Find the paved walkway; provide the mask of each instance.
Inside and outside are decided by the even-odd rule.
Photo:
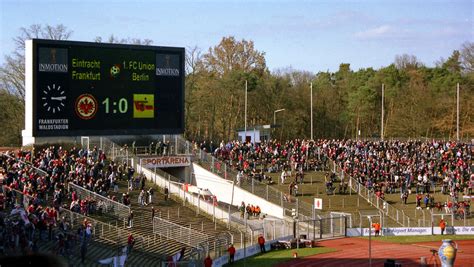
[[[323,241],[318,243],[319,246],[329,247],[338,249],[337,252],[323,254],[311,256],[304,258],[292,260],[277,266],[284,267],[299,267],[316,266],[320,267],[327,266],[335,267],[356,266],[364,267],[369,265],[368,254],[368,240],[359,238],[345,238],[333,240]],[[433,264],[435,262],[430,259],[432,255],[430,251],[431,248],[438,250],[442,242],[426,242],[410,244],[404,244],[381,242],[376,240],[372,242],[372,266],[383,266],[386,259],[394,259],[397,263],[401,263],[403,267],[412,266],[420,266],[420,257],[426,257],[426,261]],[[468,240],[464,241],[456,241],[459,247],[455,264],[455,266],[469,267],[474,266],[474,240]],[[440,265],[439,258],[437,258],[438,267]]]

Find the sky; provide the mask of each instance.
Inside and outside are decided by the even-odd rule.
[[[223,37],[232,36],[238,39],[253,40],[256,49],[265,53],[267,65],[271,71],[290,68],[316,73],[320,71],[337,71],[340,63],[349,63],[353,70],[371,67],[378,69],[394,62],[395,56],[405,54],[414,55],[427,66],[432,66],[442,58],[447,58],[466,41],[474,42],[473,0],[408,0],[392,1],[386,0],[346,1],[255,1],[203,1],[103,0],[99,1],[85,0],[36,0],[32,1],[14,0],[0,0],[0,63],[4,63],[4,57],[16,49],[12,39],[20,33],[19,29],[33,24],[52,25],[62,24],[74,32],[69,40],[92,41],[98,36],[106,38],[112,34],[120,38],[132,38],[151,39],[156,46],[199,47],[205,54],[210,47],[217,45]]]

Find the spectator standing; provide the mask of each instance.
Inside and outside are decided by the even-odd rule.
[[[286,171],[284,170],[282,170],[281,177],[280,176],[281,180],[281,184],[284,184],[286,179]]]
[[[234,258],[236,251],[234,246],[233,245],[232,243],[228,249],[229,257],[229,264],[232,264],[234,262]]]
[[[135,243],[135,240],[132,234],[130,233],[127,240],[127,254],[128,256],[131,252]]]
[[[259,243],[261,253],[265,253],[266,252],[265,245],[265,239],[262,234],[258,237],[258,245]]]
[[[133,218],[134,216],[133,211],[130,211],[129,215],[128,216],[128,224],[129,224],[128,228],[132,228],[133,226]]]
[[[429,209],[429,202],[430,198],[429,194],[426,194],[424,198],[424,202],[426,210],[427,209]]]
[[[374,227],[375,233],[375,237],[380,236],[380,233],[381,227],[380,223],[376,222],[372,224],[373,229]]]
[[[416,197],[416,209],[422,209],[421,206],[422,195],[421,194],[417,194]]]
[[[152,204],[153,194],[154,194],[154,190],[151,186],[148,191],[148,204]]]
[[[444,235],[444,233],[446,226],[446,221],[445,223],[444,219],[441,219],[439,223],[439,226],[441,231],[441,235]]]
[[[84,264],[85,259],[87,251],[87,242],[84,240],[82,240],[80,249],[81,255],[81,263]]]
[[[179,252],[175,254],[172,258],[173,263],[176,264],[178,262],[183,260],[186,248],[184,246]]]
[[[139,194],[138,199],[138,203],[142,206],[144,206],[145,202],[144,204],[145,200],[145,191],[142,189]]]
[[[408,194],[409,193],[405,190],[402,195],[402,199],[404,204],[407,205]]]
[[[164,189],[164,199],[166,203],[168,200],[169,190],[166,186]]]
[[[237,174],[236,179],[236,185],[239,186],[240,186],[242,177],[243,175],[243,171],[239,171]]]
[[[242,200],[242,202],[239,208],[239,209],[241,216],[242,220],[244,217],[246,209],[245,204]]]
[[[212,267],[213,262],[209,254],[208,254],[204,261],[204,267]]]
[[[155,216],[155,212],[156,212],[153,206],[151,208],[151,221],[153,225],[153,222]]]

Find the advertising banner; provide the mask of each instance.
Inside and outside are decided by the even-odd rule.
[[[149,168],[158,168],[179,167],[183,167],[190,166],[191,160],[189,156],[166,156],[164,157],[157,157],[143,158],[141,159],[141,163],[142,167]]]
[[[434,234],[436,235],[441,234],[439,227],[405,227],[403,228],[382,228],[382,235],[387,236],[401,236],[424,235],[430,235]],[[446,234],[472,235],[474,235],[474,226],[467,226],[465,227],[461,226],[449,227],[449,225],[446,229]],[[369,228],[362,228],[362,234],[361,232],[361,228],[347,228],[347,236],[369,236]],[[372,235],[375,235],[374,229],[372,229]]]

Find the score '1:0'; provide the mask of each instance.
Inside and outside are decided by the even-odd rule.
[[[128,103],[126,98],[120,98],[118,102],[118,111],[121,113],[126,113],[128,109]],[[101,103],[105,105],[105,112],[107,115],[110,111],[110,101],[108,96],[106,99]],[[113,102],[114,107],[116,103],[117,102]],[[115,110],[114,108],[114,112],[115,114]]]

